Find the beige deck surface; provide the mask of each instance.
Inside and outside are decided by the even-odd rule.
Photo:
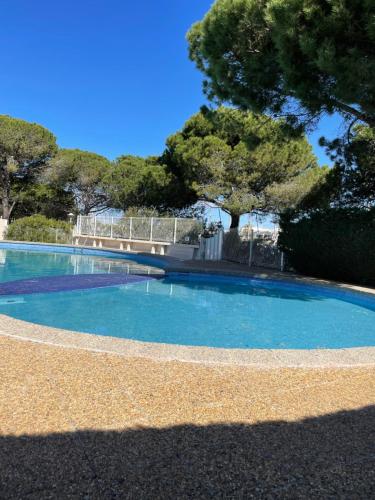
[[[249,367],[213,366],[175,362],[166,362],[69,349],[0,337],[0,498],[132,498],[375,498],[375,368],[327,369],[257,369]]]

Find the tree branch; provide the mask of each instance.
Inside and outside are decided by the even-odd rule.
[[[344,112],[352,115],[358,119],[366,123],[371,126],[375,126],[375,118],[372,117],[362,112],[351,106],[347,105],[347,104],[335,99],[331,99],[331,101],[335,106],[335,107]]]

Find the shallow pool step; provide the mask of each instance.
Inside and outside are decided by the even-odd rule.
[[[75,290],[97,288],[112,286],[138,283],[161,278],[163,276],[155,275],[139,275],[119,273],[111,274],[83,274],[39,277],[0,283],[0,295],[19,295],[37,293],[44,293]]]

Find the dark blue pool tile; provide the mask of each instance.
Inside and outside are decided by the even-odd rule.
[[[137,283],[160,278],[160,276],[138,275],[119,273],[111,274],[85,274],[39,277],[8,282],[0,283],[0,295],[13,295],[67,291],[84,289],[99,288],[103,287]]]

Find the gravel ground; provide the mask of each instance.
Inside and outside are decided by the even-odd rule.
[[[335,498],[366,499],[375,498],[375,367],[342,369],[259,369],[237,366],[212,366],[194,363],[166,362],[64,348],[0,337],[0,499],[95,498],[163,499],[190,498]]]

